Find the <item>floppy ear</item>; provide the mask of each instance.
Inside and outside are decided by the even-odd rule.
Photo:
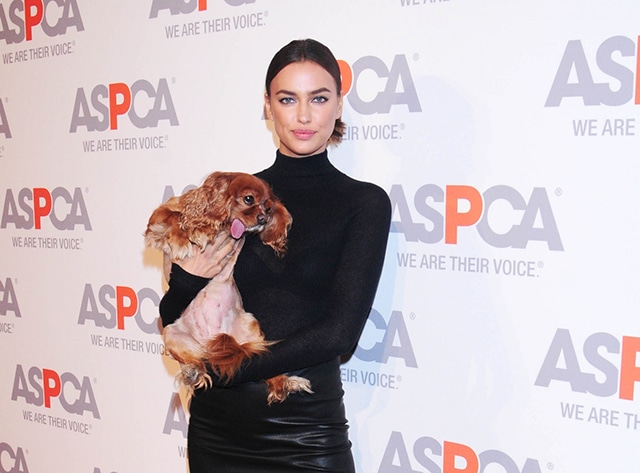
[[[260,237],[263,243],[269,246],[275,251],[278,256],[282,256],[286,250],[286,245],[287,235],[292,223],[292,218],[290,214],[283,204],[278,200],[274,200],[274,204],[272,208],[270,221],[260,234]]]
[[[182,206],[179,202],[179,197],[172,197],[166,202],[154,210],[149,219],[146,230],[144,234],[146,246],[166,251],[167,247],[167,240],[169,239],[172,228],[179,224]]]
[[[234,197],[228,194],[228,189],[231,178],[229,174],[217,172],[208,176],[202,186],[190,190],[182,196],[184,207],[181,220],[181,227],[186,231],[199,231],[209,233],[211,237],[218,233],[224,226],[229,218],[232,205],[234,201]]]

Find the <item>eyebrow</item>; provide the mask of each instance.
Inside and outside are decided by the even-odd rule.
[[[309,95],[315,95],[321,93],[331,93],[332,91],[326,87],[322,87],[322,88],[317,89],[310,92]],[[297,95],[295,92],[284,89],[283,89],[276,91],[276,94],[282,94],[295,96]]]

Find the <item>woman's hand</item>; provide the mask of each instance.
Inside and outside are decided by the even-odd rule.
[[[198,276],[208,278],[213,278],[223,271],[229,263],[233,264],[235,262],[244,242],[244,238],[237,240],[233,239],[227,232],[222,232],[217,235],[212,244],[208,245],[203,252],[195,248],[193,256],[185,258],[181,260],[171,261],[165,254],[164,265],[164,272],[166,280],[168,281],[170,272],[171,263],[176,263],[184,270],[189,273]]]

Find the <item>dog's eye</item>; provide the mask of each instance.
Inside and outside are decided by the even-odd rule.
[[[246,205],[254,205],[255,200],[253,196],[252,195],[248,195],[244,197],[243,200]]]

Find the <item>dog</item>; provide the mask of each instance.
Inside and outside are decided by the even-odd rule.
[[[247,232],[258,233],[262,242],[272,248],[279,257],[286,252],[287,234],[293,218],[266,182],[250,174],[235,172],[214,172],[207,177],[201,186],[190,190],[179,196],[173,197],[153,211],[144,234],[146,246],[161,250],[172,260],[180,260],[206,248],[220,232],[229,232],[234,239],[239,239]],[[182,366],[176,378],[191,393],[198,388],[209,388],[212,384],[211,376],[207,372],[207,364],[222,382],[230,381],[244,360],[267,352],[274,341],[267,341],[255,317],[244,310],[240,294],[233,278],[236,253],[234,259],[202,289],[177,320],[164,328],[162,335],[166,350]],[[296,376],[280,375],[267,380],[268,403],[283,402],[290,393],[303,391],[312,393],[308,379]]]

